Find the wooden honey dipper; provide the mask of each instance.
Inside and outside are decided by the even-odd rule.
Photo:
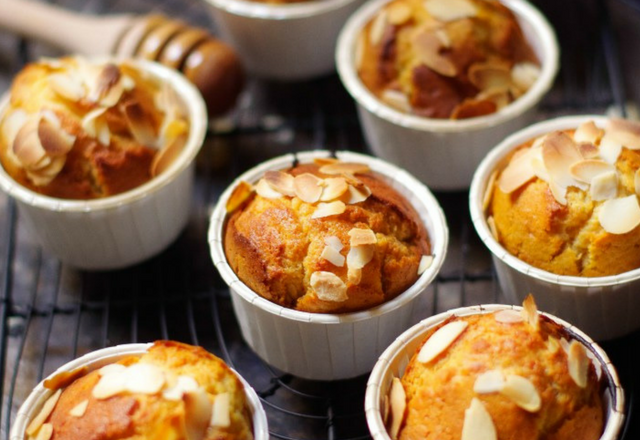
[[[170,19],[161,15],[150,15],[142,16],[130,14],[95,16],[75,13],[51,5],[25,0],[0,0],[0,27],[29,38],[40,40],[70,53],[85,55],[105,55],[109,54],[126,57],[134,56],[156,61],[181,71],[200,91],[205,99],[210,116],[220,115],[233,106],[243,86],[244,73],[238,57],[231,48],[213,37],[203,29],[192,27],[180,21]]]

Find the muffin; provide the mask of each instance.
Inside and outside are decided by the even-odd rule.
[[[142,439],[161,438],[214,439],[253,439],[252,416],[242,382],[221,360],[200,347],[169,341],[157,341],[142,354],[130,355],[91,371],[85,366],[57,374],[44,381],[44,387],[54,393],[43,405],[39,413],[32,418],[25,431],[25,439],[53,438],[58,440],[71,439]]]
[[[184,106],[172,88],[126,62],[96,62],[78,58],[65,58],[58,60],[45,60],[28,65],[17,75],[10,89],[10,101],[0,120],[0,162],[8,174],[21,185],[43,195],[65,199],[92,199],[113,196],[142,185],[164,170],[183,147],[189,132],[189,123]]]
[[[540,64],[535,53],[527,41],[514,14],[498,0],[393,0],[382,7],[363,29],[358,41],[356,65],[360,79],[371,92],[386,104],[401,111],[429,118],[464,119],[494,113],[522,95],[534,84],[540,73]]]
[[[487,189],[487,220],[500,244],[512,254],[527,263],[554,274],[587,277],[599,277],[620,274],[640,267],[640,208],[638,201],[640,184],[640,124],[626,120],[612,119],[599,126],[592,121],[587,121],[574,128],[554,131],[517,146],[497,172],[494,184]]]
[[[267,171],[254,187],[245,182],[241,183],[227,205],[229,216],[225,229],[224,248],[230,266],[247,286],[263,297],[281,306],[312,313],[347,313],[374,307],[396,297],[414,283],[432,260],[427,232],[416,211],[401,194],[366,164],[343,162],[336,159],[318,158],[312,163],[305,163],[280,171]]]
[[[522,308],[496,305],[461,308],[431,318],[404,333],[381,357],[372,374],[367,387],[367,418],[374,438],[409,439],[519,439],[557,440],[578,438],[586,440],[613,439],[622,427],[624,399],[615,371],[604,353],[586,336],[554,317],[539,313],[530,294]]]

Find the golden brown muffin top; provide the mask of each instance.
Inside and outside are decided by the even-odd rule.
[[[519,147],[498,167],[496,183],[489,183],[485,200],[489,225],[498,241],[513,255],[534,266],[560,275],[597,276],[614,275],[640,267],[640,254],[637,250],[640,244],[640,208],[638,201],[640,184],[640,124],[612,118],[602,129],[591,122],[586,122],[576,129],[549,133]]]
[[[99,63],[77,58],[64,58],[57,60],[45,60],[28,65],[17,75],[10,89],[10,103],[0,118],[0,161],[8,174],[25,187],[48,196],[69,199],[92,199],[118,194],[143,184],[162,171],[184,144],[189,128],[183,104],[171,87],[130,64]]]
[[[600,367],[596,368],[583,344],[570,336],[566,330],[546,317],[539,315],[530,296],[522,313],[509,309],[496,312],[450,318],[430,331],[422,345],[412,357],[402,378],[393,380],[390,398],[391,412],[388,428],[392,439],[409,440],[474,440],[508,439],[529,440],[598,440],[603,430],[604,407],[601,400]]]
[[[411,286],[432,261],[426,230],[414,208],[379,175],[371,171],[366,165],[319,158],[318,163],[300,165],[288,170],[267,172],[255,187],[243,182],[229,200],[228,209],[230,213],[225,230],[224,248],[228,262],[240,279],[259,295],[282,306],[308,312],[329,313],[351,312],[376,306],[395,297]]]
[[[160,439],[211,440],[249,440],[253,438],[251,418],[242,383],[223,361],[199,347],[171,341],[156,341],[143,356],[130,356],[89,373],[84,369],[60,375],[45,383],[45,387],[57,390],[27,428],[26,439],[85,440],[129,440]]]
[[[356,56],[356,67],[362,81],[383,102],[401,111],[430,118],[459,119],[481,116],[495,112],[525,93],[539,76],[539,64],[512,12],[496,0],[393,0],[384,6],[365,27],[359,38]]]

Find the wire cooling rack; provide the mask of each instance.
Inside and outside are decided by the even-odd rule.
[[[213,123],[198,161],[193,207],[188,228],[170,248],[154,259],[129,269],[106,272],[83,272],[67,267],[40,250],[22,224],[13,202],[0,195],[0,377],[0,437],[8,439],[9,428],[18,408],[35,384],[57,367],[86,352],[121,343],[173,339],[200,345],[220,356],[242,374],[256,390],[266,407],[272,438],[310,440],[356,440],[369,438],[362,407],[367,376],[346,381],[318,382],[303,380],[275,371],[260,360],[242,341],[231,307],[228,289],[218,276],[210,260],[206,236],[208,216],[219,195],[235,176],[265,159],[292,152],[314,149],[366,151],[353,103],[334,75],[319,80],[288,84],[251,80],[236,109],[227,119]],[[604,5],[596,1],[541,1],[537,2],[556,27],[562,49],[562,67],[556,86],[544,102],[539,118],[575,113],[602,113],[612,108],[625,115],[625,93],[615,36]],[[490,256],[477,237],[470,220],[466,192],[436,194],[446,214],[451,234],[447,262],[427,293],[433,313],[461,306],[502,301],[502,297],[495,281]],[[197,25],[211,27],[204,4],[196,0],[65,0],[57,3],[70,9],[101,14],[123,12],[162,12]],[[622,439],[640,439],[640,412],[635,404],[640,337],[639,333],[603,344],[619,371],[627,396],[627,424]],[[36,43],[0,34],[0,92],[6,89],[14,73],[27,61],[51,51]]]

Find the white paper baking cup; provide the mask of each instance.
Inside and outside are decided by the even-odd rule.
[[[228,264],[223,247],[223,242],[227,199],[240,181],[255,183],[269,170],[280,170],[292,167],[296,161],[307,163],[318,157],[329,157],[329,151],[314,151],[278,157],[253,168],[236,179],[220,198],[212,214],[209,235],[211,253],[214,264],[230,288],[233,306],[243,337],[249,346],[267,363],[283,371],[302,378],[318,380],[335,380],[355,377],[370,371],[379,355],[394,338],[413,324],[426,316],[427,296],[423,294],[440,269],[445,258],[448,241],[448,230],[443,212],[436,200],[428,189],[405,171],[376,158],[349,152],[338,152],[337,157],[343,161],[363,163],[385,178],[416,210],[427,229],[434,261],[413,286],[392,300],[381,305],[361,312],[338,314],[308,313],[282,307],[259,296],[240,280]]]
[[[345,87],[358,104],[358,111],[367,144],[377,156],[403,167],[430,187],[437,190],[460,190],[468,188],[477,165],[489,150],[508,135],[532,122],[537,105],[551,87],[558,70],[559,58],[558,44],[553,30],[543,15],[526,0],[501,0],[516,16],[527,40],[531,45],[542,64],[540,77],[524,95],[494,114],[463,120],[432,119],[403,113],[385,104],[372,94],[359,78],[355,65],[357,40],[363,28],[371,19],[389,0],[374,0],[364,4],[348,21],[339,35],[336,59],[338,72]]]
[[[371,434],[374,440],[390,440],[382,418],[383,400],[389,393],[393,377],[402,377],[411,358],[423,341],[429,331],[452,316],[463,316],[490,313],[500,310],[509,309],[521,310],[522,307],[491,304],[457,308],[428,318],[409,329],[396,339],[384,352],[380,357],[373,370],[368,381],[365,396],[365,411],[367,423]],[[603,391],[603,401],[606,407],[605,422],[605,428],[600,440],[613,440],[618,439],[624,422],[624,392],[620,384],[617,373],[604,350],[579,329],[564,321],[552,315],[545,313],[540,313],[566,329],[574,338],[581,342],[591,353],[595,362],[601,366],[605,387]]]
[[[582,277],[557,275],[529,265],[511,254],[494,238],[488,227],[482,205],[488,179],[501,161],[516,147],[536,137],[553,131],[578,127],[582,123],[591,120],[603,128],[607,118],[600,116],[586,115],[564,117],[538,123],[510,136],[492,150],[479,166],[471,185],[470,194],[470,211],[473,223],[479,236],[491,252],[501,288],[508,301],[514,304],[521,304],[527,294],[533,293],[540,308],[560,317],[579,327],[596,340],[605,340],[622,336],[640,328],[640,294],[640,268],[619,275],[600,277]]]
[[[119,345],[98,350],[88,353],[60,367],[46,378],[52,378],[62,372],[69,372],[86,365],[92,371],[132,355],[143,355],[153,343],[134,343]],[[45,402],[56,391],[45,388],[43,379],[33,390],[18,411],[10,431],[10,440],[25,440],[25,431],[32,418],[37,415]],[[258,396],[252,387],[235,370],[231,369],[242,383],[253,422],[254,440],[269,440],[269,434],[266,414]]]
[[[156,78],[173,86],[185,104],[190,122],[189,135],[182,152],[166,170],[146,183],[129,191],[114,196],[92,200],[67,200],[43,196],[20,185],[0,167],[0,188],[16,199],[22,217],[45,250],[55,255],[64,262],[78,268],[103,270],[125,267],[141,261],[160,252],[176,239],[188,221],[195,167],[194,160],[202,145],[206,133],[207,121],[206,107],[197,89],[178,72],[153,62],[141,60],[128,61]],[[0,102],[0,113],[4,112],[9,100],[8,92]]]
[[[285,4],[271,4],[259,1],[243,0],[205,0],[222,36],[238,53],[248,71],[255,75],[278,80],[303,80],[331,73],[335,70],[335,50],[337,37],[342,26],[350,15],[362,4],[365,0],[316,0]]]

